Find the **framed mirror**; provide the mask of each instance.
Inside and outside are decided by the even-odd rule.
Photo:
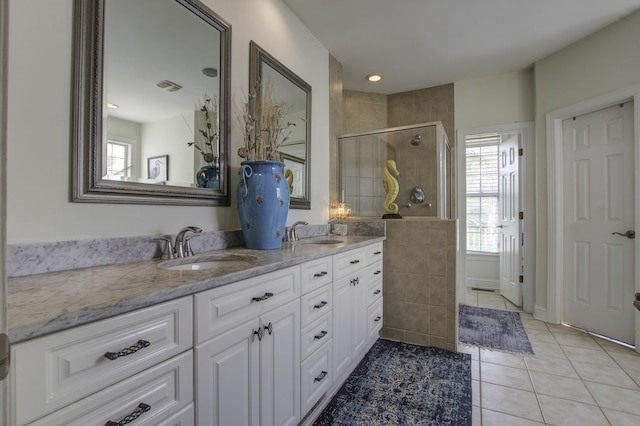
[[[275,99],[289,105],[286,120],[295,124],[289,137],[279,148],[281,159],[285,165],[285,173],[290,170],[293,177],[291,189],[290,208],[297,209],[310,209],[310,172],[311,152],[310,148],[311,138],[311,86],[254,42],[250,41],[250,64],[249,87],[254,87],[259,81],[263,85],[270,81]]]
[[[231,26],[198,0],[75,0],[73,132],[73,201],[82,202],[230,206],[228,154],[229,149],[230,71]]]

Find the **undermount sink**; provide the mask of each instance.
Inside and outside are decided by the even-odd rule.
[[[158,264],[158,268],[169,270],[190,271],[214,269],[215,268],[228,268],[233,267],[240,268],[248,266],[252,263],[257,260],[257,257],[251,255],[235,254],[230,254],[213,254],[196,256],[171,260],[166,261]]]
[[[314,244],[327,245],[340,244],[344,242],[343,240],[333,239],[321,239],[317,240],[311,240],[307,241],[301,240],[300,242],[304,244]]]

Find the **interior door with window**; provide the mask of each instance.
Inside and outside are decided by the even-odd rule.
[[[635,341],[635,310],[633,305],[635,286],[635,204],[633,122],[633,102],[628,102],[563,121],[563,175],[564,213],[563,258],[564,268],[563,291],[563,321],[576,326],[631,344]]]
[[[522,287],[519,281],[521,260],[520,262],[519,193],[519,134],[502,134],[499,149],[499,190],[498,194],[499,206],[500,254],[500,293],[516,306],[522,307]]]

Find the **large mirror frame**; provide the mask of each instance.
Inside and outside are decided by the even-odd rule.
[[[304,177],[304,192],[301,197],[292,196],[290,199],[290,208],[295,209],[311,209],[310,193],[311,136],[311,86],[263,49],[253,41],[250,41],[249,87],[255,87],[258,82],[264,82],[264,72],[263,68],[267,66],[290,82],[293,88],[297,87],[305,93],[306,97],[306,102],[304,116],[301,118],[305,125],[305,156],[303,164],[296,162],[295,164],[302,169]],[[274,97],[278,100],[287,101],[279,97],[277,87],[274,87]],[[287,155],[283,152],[283,159],[286,165],[286,159]]]
[[[221,18],[197,0],[174,0],[194,14],[220,32],[220,64],[218,73],[220,79],[219,108],[220,190],[167,184],[156,184],[102,179],[102,156],[105,108],[103,85],[105,81],[104,70],[104,22],[105,0],[74,0],[74,82],[72,127],[73,137],[73,158],[72,201],[77,202],[176,205],[230,206],[229,186],[229,168],[230,104],[231,26]]]

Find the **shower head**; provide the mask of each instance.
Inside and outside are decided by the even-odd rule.
[[[411,145],[415,146],[419,146],[421,143],[422,136],[420,134],[416,134],[412,140],[410,141]]]

